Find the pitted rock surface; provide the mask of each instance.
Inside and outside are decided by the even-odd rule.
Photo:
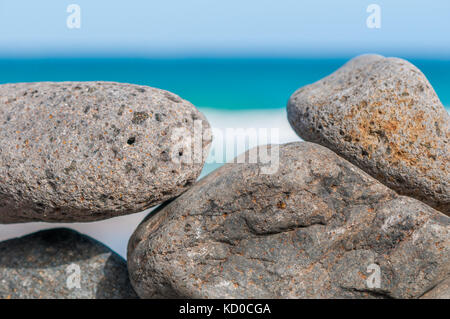
[[[129,84],[106,82],[38,82],[0,85],[0,223],[11,223],[37,221],[58,222],[87,222],[142,211],[180,194],[196,180],[201,171],[210,144],[209,125],[203,115],[190,103],[169,92],[149,87]],[[205,138],[196,149],[200,156],[188,158],[189,143],[182,139],[173,139],[176,129],[181,129],[194,138],[195,127]]]
[[[376,55],[364,55],[353,59],[332,74],[317,82],[299,89],[290,98],[287,108],[289,122],[298,135],[305,140],[321,144],[331,149],[399,193],[413,197],[422,201],[445,213],[450,215],[450,118],[430,84],[422,72],[409,62],[398,58],[386,58]]]
[[[71,299],[76,298],[101,299],[120,298],[133,299],[137,297],[129,282],[126,261],[102,244],[89,237],[68,229],[52,229],[35,233],[22,237],[0,242],[0,299]]]
[[[128,246],[128,264],[131,282],[140,297],[147,298],[175,297],[182,298],[419,298],[450,276],[449,217],[414,199],[399,195],[328,149],[316,144],[304,142],[281,145],[279,170],[273,174],[261,174],[261,164],[227,164],[205,177],[184,194],[160,207],[143,221],[130,239]],[[379,286],[372,276],[378,266],[380,277]]]

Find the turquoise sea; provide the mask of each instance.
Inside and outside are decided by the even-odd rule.
[[[93,81],[98,80],[123,82],[147,85],[171,91],[190,101],[196,106],[231,110],[284,108],[289,97],[297,88],[318,80],[340,67],[348,59],[303,59],[259,58],[251,59],[236,58],[218,59],[195,58],[185,59],[99,58],[79,58],[75,59],[65,58],[49,59],[0,59],[0,83],[42,81]],[[450,61],[412,59],[411,62],[421,69],[428,78],[445,106],[450,107]]]

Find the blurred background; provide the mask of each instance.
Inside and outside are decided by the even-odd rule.
[[[38,1],[0,0],[0,83],[44,81],[114,81],[147,85],[171,91],[190,101],[202,111],[214,128],[278,128],[280,143],[299,140],[287,122],[285,108],[289,96],[300,87],[318,80],[337,69],[349,59],[362,53],[373,53],[404,58],[416,65],[428,78],[447,110],[450,106],[450,0],[417,1],[311,0],[245,0],[129,0],[125,1],[87,0],[44,0]],[[86,224],[65,224],[101,241],[125,257],[127,241],[139,222],[146,216],[147,212]],[[23,235],[39,229],[56,227],[64,224],[30,223],[31,224],[0,225],[0,240]],[[207,164],[202,175],[206,174],[219,165]]]

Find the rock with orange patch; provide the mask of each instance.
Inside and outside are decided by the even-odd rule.
[[[422,72],[409,62],[398,58],[387,58],[377,55],[364,55],[353,59],[332,74],[317,82],[299,89],[290,98],[287,108],[289,122],[299,136],[306,140],[321,144],[331,149],[399,193],[413,197],[422,201],[445,213],[450,215],[450,121],[449,116],[430,84]]]
[[[399,195],[325,147],[316,144],[303,142],[281,145],[279,150],[280,160],[278,170],[269,175],[262,172],[263,164],[226,164],[200,181],[184,194],[154,211],[139,226],[128,243],[128,267],[132,284],[138,294],[144,298],[167,297],[188,298],[418,298],[449,275],[450,267],[449,218],[421,202],[411,198]],[[275,151],[272,146],[261,148],[263,154]]]

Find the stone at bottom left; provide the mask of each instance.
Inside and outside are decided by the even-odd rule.
[[[0,242],[0,299],[12,299],[17,298],[26,299],[47,298],[70,299],[82,298],[109,299],[131,299],[138,298],[130,284],[127,271],[127,265],[125,260],[103,244],[89,237],[70,229],[57,228],[37,232],[20,238],[16,238]]]

